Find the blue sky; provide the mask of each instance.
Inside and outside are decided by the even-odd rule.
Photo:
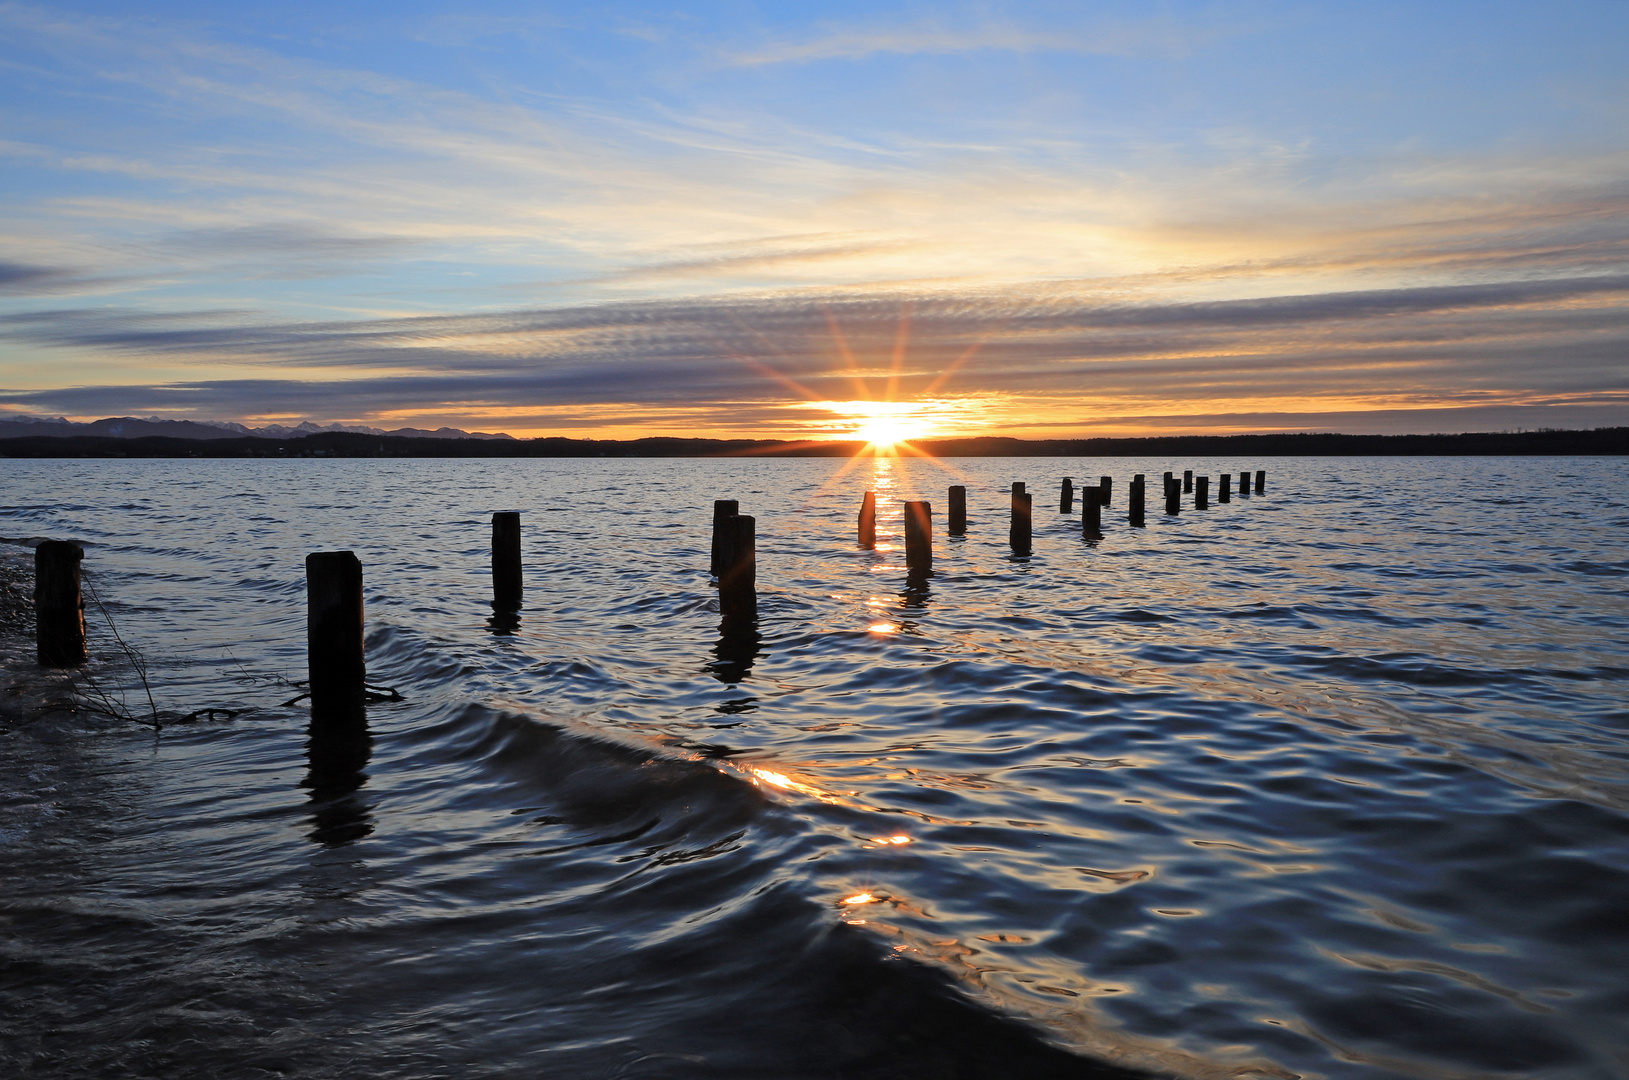
[[[923,430],[1044,435],[1233,430],[1472,430],[1629,422],[1629,2],[1543,4],[760,5],[282,4],[245,14],[214,4],[0,4],[0,410],[90,418],[112,414],[479,428],[531,433],[839,435],[860,412],[846,402],[893,396],[917,411]]]

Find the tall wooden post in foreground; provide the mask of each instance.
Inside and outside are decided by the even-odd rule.
[[[1101,512],[1104,501],[1101,487],[1086,487],[1083,491],[1083,503],[1082,528],[1083,536],[1095,538],[1101,536]]]
[[[1180,513],[1181,507],[1182,487],[1181,482],[1168,475],[1165,487],[1165,512],[1169,515],[1176,515]]]
[[[716,579],[722,576],[726,562],[725,551],[729,539],[726,521],[738,515],[739,505],[738,500],[714,500],[713,527],[711,549],[710,572]]]
[[[1209,503],[1209,476],[1200,476],[1195,479],[1195,492],[1194,505],[1195,509],[1208,509]]]
[[[920,572],[932,570],[932,540],[931,503],[924,501],[906,501],[904,505],[904,526],[906,557],[906,564],[909,571]]]
[[[310,553],[306,559],[308,607],[308,667],[310,695],[314,719],[320,714],[342,718],[361,716],[364,701],[365,663],[363,645],[363,611],[362,566],[352,551]]]
[[[519,512],[495,512],[492,516],[492,559],[493,605],[495,610],[516,611],[521,605],[523,590],[520,519]]]
[[[756,617],[756,568],[755,517],[736,515],[723,523],[726,543],[725,560],[719,575],[720,612],[727,620],[748,619]]]
[[[966,531],[966,487],[962,485],[954,485],[949,488],[948,520],[947,524],[949,536],[964,535]]]
[[[871,549],[875,547],[876,525],[876,512],[875,493],[867,490],[863,496],[861,508],[858,515],[857,532],[858,545],[862,548]]]
[[[71,541],[47,540],[35,547],[35,598],[37,661],[41,667],[69,667],[81,664],[88,658],[80,576],[83,549]]]
[[[1032,546],[1032,496],[1021,490],[1014,490],[1011,495],[1011,521],[1009,531],[1009,542],[1014,552],[1020,554],[1029,554]]]
[[[1136,474],[1128,486],[1128,522],[1134,526],[1142,526],[1145,522],[1145,474]]]
[[[1231,501],[1231,496],[1232,474],[1228,473],[1224,473],[1219,475],[1218,488],[1218,502],[1226,503]]]

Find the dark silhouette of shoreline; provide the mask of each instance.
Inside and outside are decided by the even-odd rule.
[[[558,458],[632,457],[637,458],[751,456],[792,457],[851,457],[865,450],[861,441],[813,442],[663,438],[597,440],[554,437],[515,440],[407,437],[344,432],[324,432],[283,440],[255,437],[200,440],[164,437],[29,436],[0,439],[0,458],[119,458],[411,457]],[[1282,434],[1210,435],[1032,440],[992,436],[920,440],[910,444],[921,453],[938,457],[1171,457],[1629,455],[1629,426],[1592,429],[1414,435]]]

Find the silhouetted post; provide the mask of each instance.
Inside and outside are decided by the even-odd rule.
[[[1101,527],[1102,492],[1100,487],[1086,487],[1083,491],[1082,533],[1086,536],[1101,536]]]
[[[1183,474],[1183,493],[1191,493],[1194,488],[1194,478],[1192,470],[1186,470]]]
[[[1176,515],[1180,513],[1182,492],[1181,483],[1173,477],[1166,482],[1165,497],[1165,512],[1169,515]]]
[[[719,578],[720,612],[728,619],[753,617],[756,613],[756,576],[755,517],[738,515],[729,519],[724,523],[727,539],[725,555],[726,561]]]
[[[907,569],[911,571],[926,571],[932,569],[932,542],[931,503],[924,501],[906,501],[904,505],[904,526]]]
[[[365,663],[363,647],[363,585],[361,561],[350,551],[310,553],[306,558],[308,606],[308,668],[311,705],[314,719],[320,714],[342,719],[360,716],[364,702]]]
[[[498,610],[511,611],[520,608],[523,591],[521,547],[520,516],[518,512],[495,512],[492,517],[492,549],[493,607]]]
[[[71,667],[85,662],[88,658],[81,581],[82,547],[70,541],[46,540],[35,547],[35,596],[37,662],[42,667]]]
[[[1255,474],[1255,494],[1263,494],[1265,491],[1265,482],[1266,474],[1265,470],[1257,470]]]
[[[725,522],[739,514],[739,504],[737,500],[714,500],[713,528],[710,567],[710,573],[716,578],[720,577],[728,561],[725,549],[729,539],[729,532]]]
[[[876,522],[875,493],[867,490],[864,494],[858,520],[858,543],[861,548],[870,549],[875,547]]]
[[[966,530],[966,487],[962,485],[956,485],[949,487],[948,531],[949,535],[964,535]]]
[[[1074,493],[1072,480],[1069,476],[1062,479],[1060,492],[1059,513],[1065,514],[1072,513]]]
[[[1201,476],[1196,478],[1194,509],[1207,509],[1209,504],[1209,476]]]
[[[1167,470],[1164,474],[1164,485],[1162,488],[1162,494],[1167,491],[1173,482],[1173,473]]]
[[[1232,474],[1220,474],[1218,480],[1218,502],[1226,503],[1231,501],[1231,494]]]
[[[1250,475],[1248,471],[1241,471],[1238,475],[1239,479],[1238,488],[1238,494],[1242,497],[1248,497],[1250,494]]]
[[[1144,524],[1145,516],[1145,479],[1144,474],[1135,474],[1128,487],[1128,520],[1130,524],[1135,526]]]
[[[1032,500],[1028,493],[1021,491],[1014,491],[1011,496],[1011,522],[1009,532],[1009,542],[1015,552],[1026,554],[1031,550],[1032,526]]]
[[[1011,486],[1011,492],[1014,494],[1026,493],[1026,482],[1013,482]]]
[[[1112,489],[1113,481],[1111,476],[1101,476],[1099,480],[1099,488],[1101,493],[1099,503],[1101,507],[1108,507],[1112,501]]]

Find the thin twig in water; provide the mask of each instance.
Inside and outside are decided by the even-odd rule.
[[[138,652],[126,643],[112,619],[110,614],[92,585],[87,581],[85,586],[96,606],[101,612],[113,637],[138,675],[149,704],[152,725],[156,728],[160,727],[156,707],[149,682],[146,662]]]

